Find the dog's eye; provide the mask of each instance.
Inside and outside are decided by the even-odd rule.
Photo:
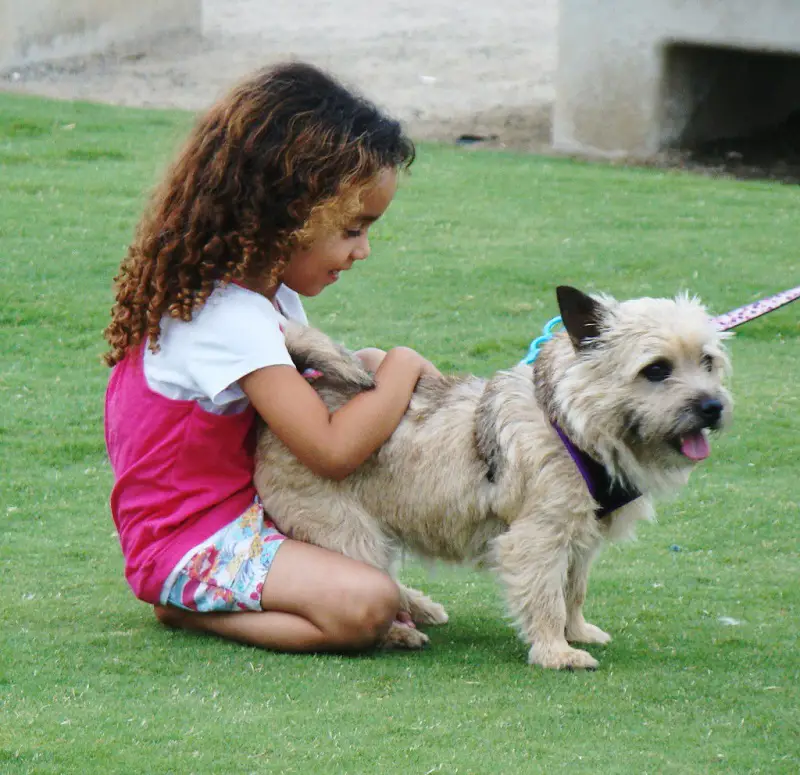
[[[705,353],[702,357],[701,362],[702,365],[707,371],[712,372],[714,365],[714,360],[712,356]]]
[[[661,382],[665,380],[671,375],[673,368],[671,363],[668,360],[662,359],[654,362],[642,369],[641,373],[649,382]]]

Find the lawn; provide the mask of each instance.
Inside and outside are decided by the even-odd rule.
[[[102,406],[107,370],[100,362],[114,276],[146,196],[189,126],[191,116],[0,95],[0,576],[0,773],[603,773],[795,773],[800,771],[799,563],[800,303],[746,325],[733,342],[735,421],[680,498],[661,506],[659,523],[642,527],[638,542],[606,548],[592,574],[586,616],[615,636],[609,647],[589,647],[602,663],[595,673],[554,673],[526,666],[526,649],[508,625],[494,578],[470,570],[409,564],[403,575],[447,605],[452,623],[430,631],[432,647],[421,653],[380,653],[361,657],[280,655],[162,628],[128,590],[106,500],[112,480],[103,445]],[[798,188],[424,144],[390,211],[376,229],[372,258],[307,306],[313,322],[350,345],[413,345],[444,369],[485,375],[516,362],[555,309],[554,286],[567,283],[624,297],[694,291],[715,314],[800,282],[800,192]]]

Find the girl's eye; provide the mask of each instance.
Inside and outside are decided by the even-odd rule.
[[[673,367],[671,363],[665,359],[660,359],[650,364],[643,369],[641,373],[649,382],[661,382],[666,380],[671,375]]]
[[[362,233],[362,229],[348,229],[344,231],[348,238],[355,238],[360,237]]]

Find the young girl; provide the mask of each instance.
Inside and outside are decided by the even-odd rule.
[[[291,361],[281,332],[284,319],[306,320],[299,296],[316,296],[369,253],[368,231],[394,197],[398,171],[412,163],[415,149],[398,124],[318,70],[305,64],[289,64],[260,72],[234,89],[201,119],[148,207],[119,273],[111,323],[105,332],[110,348],[105,361],[113,367],[106,398],[106,443],[115,477],[110,503],[125,559],[125,575],[137,597],[155,606],[156,617],[164,624],[203,631],[261,647],[298,651],[363,649],[377,643],[395,619],[414,626],[399,608],[399,593],[393,581],[378,570],[327,550],[284,538],[264,514],[253,487],[254,420],[257,412],[300,461],[323,477],[344,478],[368,458],[397,428],[420,374],[436,369],[410,348],[361,351],[362,359],[375,374],[376,388],[358,396],[332,415]]]

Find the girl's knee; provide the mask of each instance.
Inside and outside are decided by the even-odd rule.
[[[376,573],[365,585],[349,589],[344,599],[339,622],[339,636],[347,646],[358,649],[369,648],[378,644],[385,635],[398,613],[401,601],[399,589],[392,579],[381,573]]]

